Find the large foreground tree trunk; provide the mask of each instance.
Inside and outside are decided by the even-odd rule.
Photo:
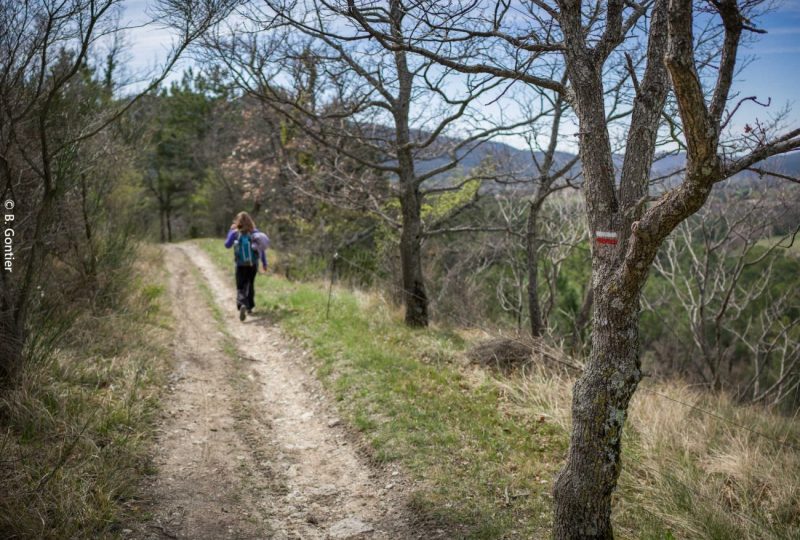
[[[554,537],[568,539],[588,538],[607,539],[613,538],[610,518],[612,494],[616,486],[621,468],[621,449],[620,442],[628,405],[641,377],[639,357],[638,305],[615,294],[612,280],[599,275],[595,280],[595,300],[593,318],[592,351],[586,370],[574,387],[572,410],[573,425],[566,465],[556,479],[554,488],[555,506]]]
[[[555,513],[553,534],[556,539],[613,539],[611,520],[611,498],[621,471],[621,437],[629,403],[641,377],[639,353],[639,299],[649,266],[661,240],[655,236],[632,239],[644,207],[638,202],[646,196],[658,125],[668,87],[666,70],[663,61],[667,40],[666,18],[667,0],[658,0],[653,7],[645,74],[637,88],[620,184],[617,188],[604,104],[603,64],[608,52],[622,41],[622,2],[608,2],[607,27],[602,40],[594,49],[588,48],[583,34],[580,2],[562,1],[562,27],[567,45],[567,71],[575,92],[575,104],[580,127],[580,148],[588,222],[592,244],[592,291],[593,295],[591,352],[585,371],[574,387],[572,406],[573,424],[567,461],[554,484]],[[665,235],[668,229],[659,225],[659,235]]]

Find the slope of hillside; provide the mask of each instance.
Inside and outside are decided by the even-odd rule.
[[[573,376],[545,360],[546,355],[534,356],[527,372],[506,375],[468,363],[463,352],[490,334],[481,331],[437,328],[415,331],[404,326],[400,314],[379,294],[334,287],[328,311],[328,284],[291,282],[270,275],[259,282],[256,313],[298,339],[312,354],[307,360],[337,402],[343,418],[368,442],[367,452],[376,462],[405,470],[413,481],[413,508],[423,520],[437,522],[460,538],[541,538],[549,536],[552,481],[565,456]],[[675,383],[644,381],[633,402],[623,444],[625,464],[615,505],[615,526],[621,538],[710,538],[731,539],[796,538],[800,531],[800,424],[755,408],[736,407],[724,394],[712,395]],[[217,240],[201,244],[224,269],[230,261]],[[563,353],[548,349],[548,354],[571,362]]]

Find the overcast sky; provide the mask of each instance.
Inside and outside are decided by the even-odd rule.
[[[778,9],[759,20],[757,24],[769,32],[742,51],[753,59],[744,69],[737,79],[734,90],[739,92],[739,97],[756,96],[761,102],[771,98],[772,106],[768,109],[746,104],[737,115],[734,126],[742,127],[747,123],[751,123],[758,117],[762,118],[788,104],[794,108],[791,118],[793,125],[800,124],[800,0],[784,0]],[[128,30],[129,60],[131,75],[140,74],[164,61],[172,40],[169,31],[154,23],[142,28]],[[151,0],[126,0],[123,21],[129,24],[141,24],[152,18],[147,15]],[[185,61],[171,77],[179,77],[183,67],[189,66]]]

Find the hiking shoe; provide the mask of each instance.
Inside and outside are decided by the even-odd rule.
[[[248,309],[247,312],[248,315],[252,315],[253,313],[253,309],[251,308],[252,309]]]
[[[239,317],[240,321],[245,321],[247,312],[246,307],[242,306],[239,310]]]

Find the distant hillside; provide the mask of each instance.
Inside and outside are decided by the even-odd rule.
[[[541,160],[544,155],[540,152],[532,153],[528,150],[522,150],[501,142],[489,141],[474,145],[460,152],[461,160],[457,167],[434,177],[428,185],[437,185],[446,184],[456,177],[460,178],[468,175],[482,165],[493,164],[495,170],[503,174],[519,179],[529,178],[536,174],[534,159]],[[652,166],[651,177],[664,179],[665,186],[673,185],[680,180],[681,171],[685,167],[686,157],[683,153],[669,155],[658,159]],[[757,167],[794,177],[800,177],[800,151],[789,154],[770,158],[760,163]],[[419,161],[417,167],[417,173],[424,173],[446,164],[449,160],[445,157],[431,160]],[[733,182],[751,181],[759,179],[759,175],[751,171],[745,171],[733,177]],[[557,166],[569,162],[575,155],[565,152],[557,152],[555,160]],[[614,158],[618,174],[621,169],[623,157],[619,155]],[[580,160],[571,170],[571,174],[577,177],[580,173]],[[507,189],[518,189],[525,190],[524,186],[517,184],[506,186]],[[499,188],[486,186],[488,191],[493,191]]]
[[[437,176],[438,181],[456,176],[463,177],[483,165],[491,165],[498,172],[511,178],[516,178],[520,179],[529,178],[535,174],[534,155],[538,161],[543,158],[543,153],[520,149],[501,142],[487,141],[471,145],[457,153],[461,158],[457,167],[443,174]],[[450,161],[446,156],[431,160],[418,160],[417,165],[417,173],[424,173],[444,165]],[[573,159],[574,155],[566,152],[556,152],[555,162],[556,166],[564,164]],[[580,168],[576,168],[573,172],[578,173]]]
[[[788,154],[773,157],[759,163],[755,167],[793,177],[800,178],[800,151]],[[685,154],[669,155],[653,164],[651,176],[655,178],[663,177],[675,174],[672,184],[680,180],[680,171],[685,167],[686,159]],[[727,183],[735,185],[760,179],[759,173],[751,171],[743,171],[731,178]],[[771,177],[769,181],[774,181],[775,177]]]

